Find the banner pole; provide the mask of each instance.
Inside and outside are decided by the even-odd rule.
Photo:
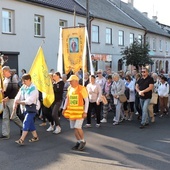
[[[45,43],[45,39],[43,39],[40,46],[41,48],[44,43]]]

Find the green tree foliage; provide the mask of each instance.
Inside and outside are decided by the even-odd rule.
[[[132,65],[134,66],[138,69],[140,68],[138,67],[144,66],[148,64],[153,64],[153,62],[149,56],[149,45],[147,44],[141,44],[136,38],[133,43],[128,47],[128,46],[122,51],[121,52],[122,57],[123,55],[122,60],[125,60],[127,67],[128,65]]]

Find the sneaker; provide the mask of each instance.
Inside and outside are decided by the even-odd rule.
[[[79,151],[83,151],[85,147],[86,143],[86,141],[84,142],[81,141],[78,148]]]
[[[87,124],[83,127],[86,128],[91,128],[92,127],[91,124]]]
[[[138,111],[137,113],[136,111],[135,115],[139,115]]]
[[[3,136],[3,134],[0,138],[1,139],[7,139],[5,140],[9,139],[9,136]]]
[[[103,123],[107,123],[107,120],[104,118],[99,122]]]
[[[100,126],[100,124],[96,124],[96,127],[99,128]]]
[[[154,123],[155,122],[155,118],[154,115],[151,119],[151,122]]]
[[[146,125],[142,124],[141,125],[139,128],[142,129],[146,127],[144,126]]]
[[[118,122],[114,122],[113,125],[118,125],[119,123]]]
[[[50,127],[45,131],[51,132],[49,131],[54,131],[54,127],[50,125]]]
[[[93,114],[92,113],[91,118],[95,118],[95,114]]]
[[[116,120],[115,116],[113,119],[113,122],[117,121]]]
[[[121,118],[119,121],[119,123],[123,122],[124,120],[124,118]]]
[[[149,123],[145,123],[145,126],[149,126]]]
[[[58,134],[61,133],[61,127],[57,126],[55,130],[53,132],[54,134]]]
[[[158,117],[162,118],[163,116],[163,114],[162,114]]]
[[[78,141],[74,147],[72,147],[72,150],[78,150],[78,148],[80,144]]]

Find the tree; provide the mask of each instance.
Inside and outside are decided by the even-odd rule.
[[[142,43],[138,41],[140,40],[135,39],[133,43],[128,47],[128,46],[122,51],[121,52],[122,57],[123,55],[122,60],[126,60],[126,66],[131,65],[135,66],[138,71],[139,69],[139,67],[146,66],[148,64],[153,64],[153,62],[149,56],[149,45],[147,44],[140,44]]]

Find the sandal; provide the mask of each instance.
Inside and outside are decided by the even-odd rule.
[[[15,142],[20,145],[24,145],[24,140],[20,139],[16,141]]]
[[[33,138],[28,141],[31,142],[35,142],[39,140],[39,138],[37,137],[33,137]]]

